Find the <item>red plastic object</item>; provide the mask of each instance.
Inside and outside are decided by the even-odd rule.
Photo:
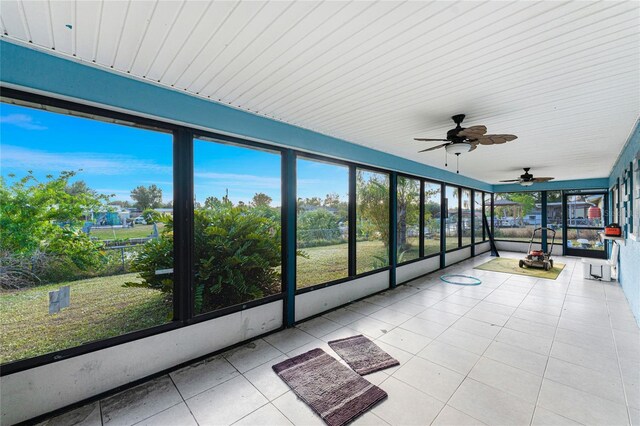
[[[601,216],[601,210],[599,207],[593,206],[588,209],[588,218],[591,219],[599,219]]]
[[[532,256],[543,256],[543,254],[544,254],[542,250],[533,250],[528,253]]]
[[[616,236],[618,237],[622,235],[622,230],[620,226],[616,224],[612,224],[605,227],[605,236]]]

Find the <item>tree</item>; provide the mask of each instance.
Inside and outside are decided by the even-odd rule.
[[[251,205],[255,207],[262,206],[270,206],[271,202],[273,201],[271,197],[266,194],[262,193],[256,193],[253,197],[251,203]]]
[[[158,208],[162,203],[162,189],[158,187],[154,184],[153,184],[148,187],[140,186],[134,188],[131,192],[131,198],[136,202],[136,206],[141,210],[145,210],[151,208]]]
[[[1,256],[29,261],[42,256],[47,258],[47,271],[37,271],[45,273],[58,273],[64,270],[67,280],[71,275],[71,269],[85,271],[100,264],[101,259],[100,244],[91,240],[88,235],[82,232],[83,218],[88,211],[100,209],[108,202],[108,196],[98,195],[93,191],[82,191],[74,195],[68,192],[69,180],[77,173],[65,171],[56,177],[48,176],[46,180],[40,181],[31,172],[11,185],[7,184],[4,178],[0,178],[0,250]]]
[[[356,207],[358,219],[360,226],[366,228],[368,224],[373,231],[378,235],[386,247],[389,242],[389,180],[388,175],[377,174],[358,170],[356,174],[356,196],[357,198]]]
[[[88,187],[85,181],[79,180],[70,185],[65,186],[65,192],[70,195],[78,195],[85,194],[96,195],[96,191]]]
[[[400,176],[397,182],[397,221],[398,225],[397,232],[397,243],[400,250],[407,250],[410,246],[407,241],[407,222],[414,223],[418,220],[420,208],[420,182],[416,180],[407,178]]]

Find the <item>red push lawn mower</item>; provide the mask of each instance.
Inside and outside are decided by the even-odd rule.
[[[526,267],[533,268],[540,268],[548,271],[553,268],[553,259],[551,259],[551,255],[556,234],[555,230],[548,228],[537,228],[534,229],[531,237],[527,256],[519,261],[519,267],[522,268]],[[537,231],[540,231],[541,237],[543,231],[552,232],[552,240],[550,246],[548,244],[549,250],[546,254],[543,250],[532,250],[532,245],[534,241]]]

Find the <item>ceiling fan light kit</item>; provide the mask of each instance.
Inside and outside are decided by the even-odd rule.
[[[445,147],[445,148],[448,154],[458,155],[469,152],[472,148],[472,144],[465,142],[461,143],[450,144]]]

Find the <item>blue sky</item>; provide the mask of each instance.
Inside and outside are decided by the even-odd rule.
[[[114,194],[113,200],[130,200],[130,192],[135,186],[156,184],[162,189],[165,203],[172,198],[172,135],[140,129],[2,103],[0,107],[0,167],[3,178],[14,173],[18,179],[31,169],[39,180],[50,174],[56,175],[62,171],[80,171],[75,179],[84,181],[92,188],[103,194]],[[202,202],[208,196],[222,197],[228,188],[230,198],[235,204],[239,201],[249,202],[256,192],[263,192],[272,197],[274,206],[280,206],[280,155],[274,153],[199,140],[194,141],[194,180],[196,200]],[[342,199],[346,199],[348,190],[347,168],[314,161],[298,160],[298,197],[323,197],[329,193],[338,193]]]

